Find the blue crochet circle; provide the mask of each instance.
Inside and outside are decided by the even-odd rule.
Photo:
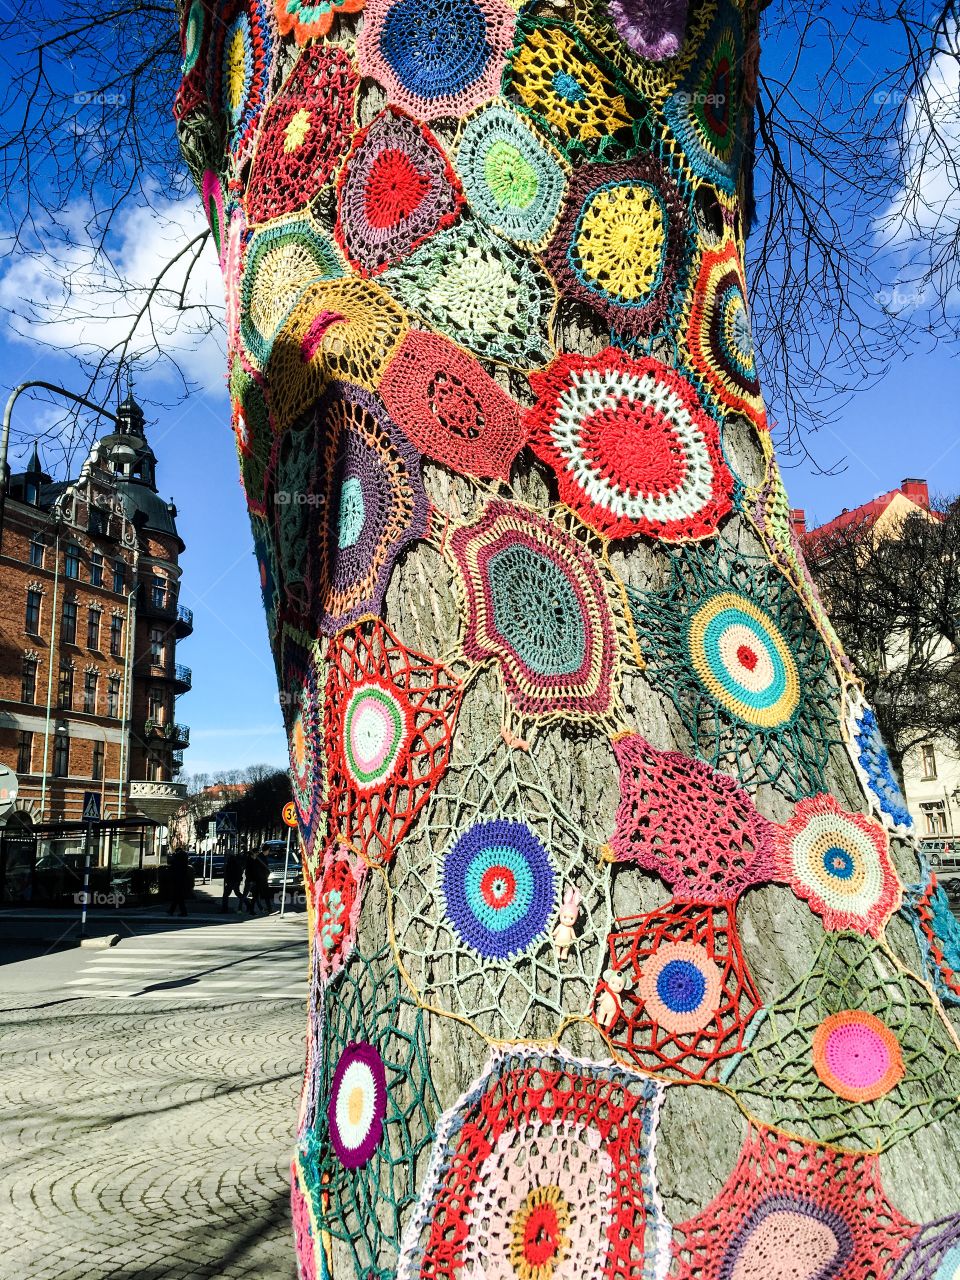
[[[556,874],[544,847],[524,823],[500,819],[478,822],[458,838],[444,858],[442,882],[446,913],[460,939],[487,959],[507,959],[526,950],[533,941],[542,935],[554,909],[556,896]]]
[[[487,570],[495,629],[529,671],[537,676],[565,676],[579,671],[584,663],[587,641],[580,602],[574,586],[560,564],[546,553],[515,542],[489,557]]]
[[[697,1010],[702,1004],[706,991],[706,980],[704,975],[696,965],[687,960],[678,959],[669,961],[658,974],[656,986],[658,997],[667,1008],[676,1013],[688,1013]]]
[[[954,1280],[960,1270],[960,1243],[949,1248],[942,1258],[932,1280]]]
[[[705,629],[705,651],[713,674],[722,685],[739,700],[751,708],[759,711],[775,706],[785,695],[787,687],[787,671],[780,652],[767,630],[750,613],[731,608],[723,610],[710,620]],[[721,659],[720,639],[730,626],[745,627],[751,632],[760,648],[766,652],[773,668],[773,677],[765,688],[759,690],[749,689]]]
[[[487,36],[487,21],[481,8],[472,0],[400,0],[386,15],[379,38],[379,51],[405,90],[429,102],[463,92],[483,75],[491,54]]]
[[[823,867],[829,877],[845,881],[850,879],[856,868],[856,860],[853,854],[848,850],[839,846],[832,846],[823,853]]]
[[[756,379],[753,338],[743,296],[738,283],[731,280],[720,292],[717,299],[717,314],[718,318],[717,333],[721,354],[728,367],[742,382],[749,383]]]
[[[342,550],[354,546],[360,538],[365,522],[365,510],[364,497],[361,482],[357,477],[351,476],[344,480],[341,491],[338,532],[338,548]]]

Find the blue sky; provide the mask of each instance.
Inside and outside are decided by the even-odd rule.
[[[159,492],[177,502],[180,532],[186,544],[181,600],[195,612],[195,633],[180,644],[180,659],[194,669],[194,688],[178,705],[178,718],[193,728],[185,771],[213,773],[262,761],[285,767],[286,751],[251,542],[229,422],[219,338],[186,339],[171,328],[170,346],[176,349],[198,389],[178,405],[174,380],[159,371],[138,375],[137,393],[147,411],[150,438],[157,456]],[[853,396],[807,444],[819,465],[838,474],[822,474],[806,459],[784,472],[791,501],[818,523],[897,485],[904,476],[927,477],[934,493],[960,493],[960,443],[955,412],[960,400],[960,366],[953,351],[928,347],[893,363],[876,385]],[[40,346],[20,300],[56,299],[61,258],[54,254],[42,267],[10,259],[0,269],[0,339],[0,390],[30,378],[43,378],[83,389],[83,374],[70,352],[77,342],[75,323],[42,331],[57,347]],[[158,239],[202,224],[190,202],[167,202],[159,191],[160,231],[155,214],[134,215],[120,227],[115,259],[136,279],[146,280],[162,249]],[[108,338],[122,322],[115,301],[98,292],[96,274],[82,261],[82,246],[71,266],[81,266],[89,313],[80,327],[88,340],[100,331]],[[49,422],[49,407],[20,399],[13,424],[21,447],[34,429]],[[211,248],[198,286],[215,299],[217,270]]]

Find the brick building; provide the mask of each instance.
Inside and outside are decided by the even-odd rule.
[[[176,699],[191,688],[191,672],[177,662],[177,643],[192,631],[192,614],[178,603],[183,545],[176,528],[176,508],[158,495],[155,480],[156,459],[146,439],[144,414],[130,394],[118,408],[116,429],[95,442],[76,479],[54,483],[43,471],[35,448],[27,470],[11,477],[0,550],[0,760],[15,770],[20,780],[19,798],[8,829],[80,820],[84,791],[99,791],[104,819],[149,818],[163,823],[181,802],[184,788],[176,779],[190,734],[176,716]]]

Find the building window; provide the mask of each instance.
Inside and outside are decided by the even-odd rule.
[[[166,604],[166,581],[162,576],[154,575],[151,581],[151,598],[153,607],[159,609],[165,608]]]
[[[147,772],[149,781],[164,781],[163,774],[163,766],[161,761],[155,756],[149,756],[147,763]]]
[[[102,780],[104,775],[105,747],[104,743],[99,741],[94,743],[93,749],[92,766],[92,773],[91,775],[94,780]]]
[[[36,703],[37,671],[38,664],[36,658],[27,656],[23,657],[21,692],[21,702],[32,705]]]
[[[151,689],[148,696],[148,717],[158,723],[163,723],[165,718],[164,714],[165,710],[165,701],[163,691],[156,689]]]
[[[84,682],[84,701],[83,708],[85,713],[92,714],[96,714],[97,693],[98,681],[98,673],[94,671],[89,671],[85,673]]]
[[[926,829],[925,834],[929,836],[939,836],[948,834],[944,801],[924,803],[922,809],[924,814]]]
[[[76,600],[65,600],[63,607],[61,642],[72,645],[76,643],[78,606]]]
[[[110,650],[111,656],[118,658],[123,657],[123,618],[114,614],[111,620],[110,639]]]
[[[107,716],[113,718],[119,718],[119,706],[120,680],[118,676],[109,676],[107,686]]]
[[[35,534],[31,537],[29,558],[31,566],[36,567],[43,567],[44,557],[44,542],[40,534]]]
[[[165,664],[164,643],[165,639],[165,630],[161,627],[151,627],[149,639],[150,643],[150,657],[151,665],[157,667],[163,667]]]
[[[74,677],[74,669],[69,666],[63,666],[60,670],[58,688],[58,709],[71,709],[73,701]]]
[[[21,775],[26,775],[32,773],[32,746],[33,734],[28,731],[21,731],[18,735],[18,753],[17,772]]]
[[[124,562],[120,560],[116,560],[113,564],[112,586],[112,590],[117,593],[123,593],[125,590],[125,567]]]
[[[102,553],[96,550],[91,552],[90,561],[90,584],[98,587],[102,586],[103,578],[103,567],[104,559]]]
[[[67,734],[58,732],[55,736],[54,743],[54,762],[53,771],[55,777],[61,778],[69,776],[69,738]]]
[[[69,579],[78,579],[80,575],[80,549],[78,545],[74,543],[68,543],[66,547],[64,569],[65,577]]]
[[[88,649],[98,651],[100,646],[100,631],[102,612],[98,609],[94,608],[90,608],[88,612],[87,645]]]
[[[937,769],[936,754],[934,746],[930,744],[924,744],[921,749],[922,769],[922,775],[924,780],[935,780],[937,777]]]
[[[25,622],[25,630],[34,635],[39,634],[41,602],[41,591],[30,588],[27,592]]]

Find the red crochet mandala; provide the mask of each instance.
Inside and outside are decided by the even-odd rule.
[[[354,105],[359,80],[347,54],[340,47],[317,44],[304,50],[288,82],[266,112],[254,156],[251,176],[247,186],[246,206],[250,223],[260,223],[306,206],[331,177],[348,148],[353,132]]]
[[[337,636],[327,652],[328,675],[325,705],[325,735],[328,746],[331,829],[353,844],[373,863],[387,863],[446,769],[454,725],[463,689],[449,669],[424,655],[405,648],[388,626],[379,621],[370,621]]]
[[[460,473],[507,480],[513,460],[525,442],[517,405],[473,357],[439,334],[410,330],[387,369],[379,390],[391,416],[418,451]]]
[[[774,879],[773,852],[775,827],[757,812],[748,794],[730,777],[680,753],[657,751],[638,734],[628,733],[614,740],[613,747],[620,769],[621,802],[616,814],[616,828],[608,846],[618,862],[632,862],[660,876],[671,888],[676,900],[715,904],[735,899],[749,886]]]
[[[890,1266],[903,1252],[918,1229],[892,1206],[881,1187],[877,1155],[843,1153],[794,1139],[765,1128],[751,1128],[733,1171],[718,1196],[702,1212],[674,1228],[673,1249],[677,1280],[768,1280],[776,1275],[822,1280],[871,1280],[888,1275]]]
[[[672,902],[644,916],[618,919],[608,940],[611,968],[622,976],[626,985],[620,995],[621,1018],[605,1028],[614,1056],[650,1071],[662,1071],[674,1078],[717,1079],[724,1061],[742,1049],[748,1024],[762,1006],[741,949],[732,902],[709,906]]]
[[[543,372],[529,376],[538,401],[524,416],[531,447],[556,473],[560,498],[592,526],[610,538],[647,535],[666,540],[696,539],[712,535],[731,508],[733,478],[723,459],[717,425],[702,406],[694,386],[674,368],[653,357],[634,358],[612,347],[592,357],[563,353]]]

